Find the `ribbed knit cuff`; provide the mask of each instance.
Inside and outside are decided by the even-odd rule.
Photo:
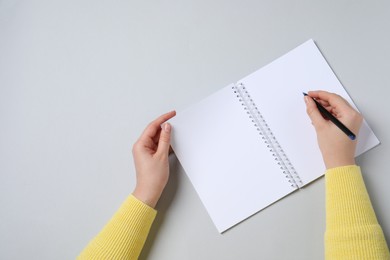
[[[340,167],[328,170],[325,174],[326,182],[326,222],[325,245],[325,258],[334,260],[341,259],[390,259],[389,251],[381,228],[378,223],[367,192],[359,167],[355,165]]]
[[[112,218],[103,229],[90,243],[83,251],[77,259],[137,259],[142,249],[147,237],[152,224],[155,218],[157,211],[140,201],[132,195],[130,195],[121,206]]]
[[[377,220],[373,209],[361,174],[360,167],[353,165],[340,167],[327,170],[325,174],[326,186],[327,228],[332,229],[333,225],[340,226],[340,225],[345,226],[364,225],[377,224]]]

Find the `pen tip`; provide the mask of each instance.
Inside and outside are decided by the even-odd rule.
[[[304,92],[302,92],[304,96],[307,96],[308,94]]]
[[[356,136],[354,135],[349,135],[349,137],[351,140],[355,140],[356,138]]]

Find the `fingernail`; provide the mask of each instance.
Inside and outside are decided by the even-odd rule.
[[[304,100],[306,104],[309,102],[309,97],[308,96],[304,96]]]
[[[169,123],[165,123],[164,126],[164,131],[169,132],[171,131],[171,125]]]

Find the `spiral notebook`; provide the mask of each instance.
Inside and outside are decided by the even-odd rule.
[[[194,187],[217,229],[221,233],[296,190],[304,186],[323,175],[325,170],[321,155],[317,145],[315,132],[307,115],[302,92],[314,89],[321,89],[336,93],[342,96],[354,105],[351,99],[321,54],[313,40],[309,40],[266,66],[243,78],[236,83],[225,87],[176,115],[170,122],[173,126],[172,139],[172,148]],[[365,120],[358,137],[356,156],[361,154],[379,144],[379,141]]]

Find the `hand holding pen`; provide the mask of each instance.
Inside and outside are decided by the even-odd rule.
[[[304,97],[307,109],[307,112],[316,130],[318,142],[324,161],[326,168],[328,169],[340,166],[351,165],[355,164],[355,160],[356,140],[352,141],[353,137],[351,134],[358,134],[363,119],[360,113],[355,110],[347,101],[338,95],[324,91],[309,91],[308,94]],[[330,116],[326,116],[329,114],[323,111],[318,107],[317,103],[333,116],[341,124],[339,124],[334,120],[329,120]],[[342,129],[343,125],[350,133]]]

